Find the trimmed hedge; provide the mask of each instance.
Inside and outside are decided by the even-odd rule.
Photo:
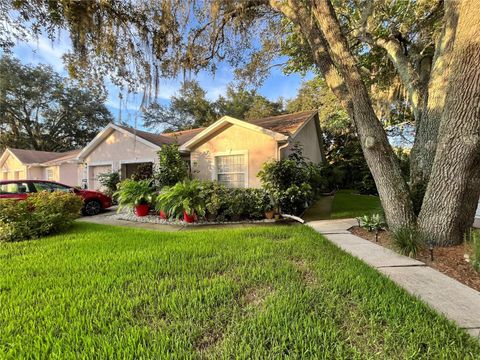
[[[58,232],[70,226],[75,219],[80,216],[80,211],[83,206],[83,200],[78,196],[74,194],[57,191],[58,192],[41,192],[29,195],[27,199],[23,200],[6,199],[0,200],[0,241],[6,242],[10,242],[26,240]]]

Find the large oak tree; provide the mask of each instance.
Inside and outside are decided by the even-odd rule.
[[[66,57],[73,76],[111,75],[113,80],[134,87],[136,80],[155,85],[160,76],[174,76],[185,70],[194,71],[204,68],[214,70],[218,61],[224,60],[239,68],[241,76],[247,76],[250,69],[260,70],[255,74],[266,76],[270,64],[264,59],[273,59],[292,32],[298,38],[293,53],[303,53],[321,74],[346,111],[355,126],[365,157],[376,183],[390,228],[419,225],[436,245],[458,243],[471,223],[480,192],[479,180],[480,128],[479,100],[480,94],[480,15],[475,0],[372,1],[291,0],[213,0],[200,2],[174,0],[152,1],[147,0],[133,1],[4,1],[4,8],[14,9],[5,19],[21,30],[45,30],[54,37],[58,28],[68,29],[75,50]],[[412,156],[412,180],[409,184],[404,180],[396,157],[388,141],[382,118],[378,114],[378,94],[398,83],[411,110],[417,131]],[[9,44],[2,35],[2,43]],[[244,64],[246,54],[250,61]]]
[[[114,119],[104,104],[105,96],[89,89],[81,87],[55,73],[51,67],[44,65],[33,66],[21,64],[19,60],[9,57],[1,57],[0,62],[0,149],[8,147],[46,151],[65,151],[81,148],[90,142],[103,127]]]

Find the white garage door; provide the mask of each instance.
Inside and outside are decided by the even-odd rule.
[[[101,190],[101,185],[98,180],[98,175],[105,173],[109,173],[113,170],[111,165],[100,165],[98,166],[90,166],[89,169],[89,188],[95,190]]]
[[[476,217],[480,218],[480,202],[477,208],[476,215]]]

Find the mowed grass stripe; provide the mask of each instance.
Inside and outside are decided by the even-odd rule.
[[[366,265],[341,251],[312,230],[302,226],[280,227],[259,227],[169,233],[77,223],[72,232],[34,241],[0,245],[0,358],[7,358],[233,358],[306,358],[479,358],[480,346],[476,341]]]

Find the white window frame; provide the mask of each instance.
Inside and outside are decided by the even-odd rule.
[[[46,168],[46,180],[49,181],[54,181],[55,176],[54,169],[52,168]],[[49,174],[51,171],[51,179],[49,175]]]
[[[213,163],[212,180],[214,181],[218,181],[217,164],[216,158],[222,156],[240,155],[244,155],[245,165],[244,187],[247,188],[249,187],[249,157],[248,150],[239,150],[235,151],[231,150],[232,151],[223,152],[219,152],[213,153]]]

